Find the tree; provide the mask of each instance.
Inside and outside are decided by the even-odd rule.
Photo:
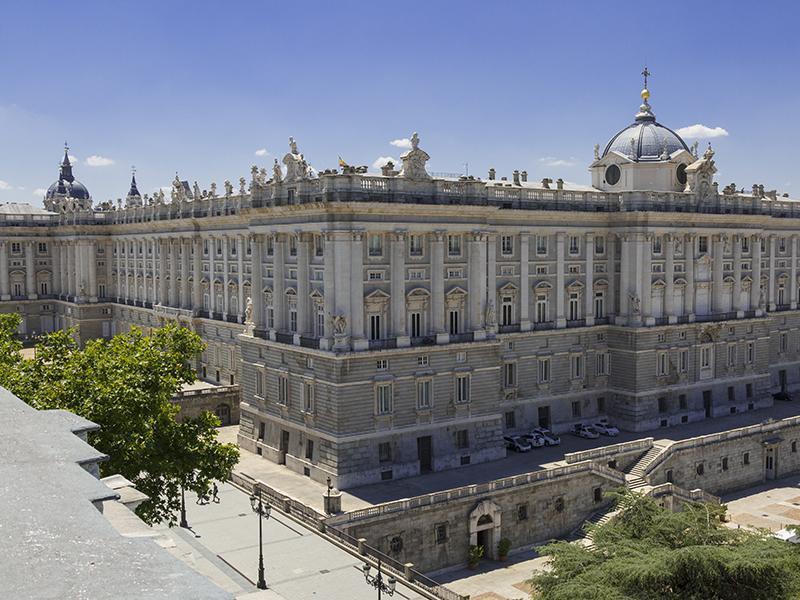
[[[174,418],[179,408],[169,401],[185,383],[194,382],[196,375],[190,363],[203,349],[202,341],[196,334],[182,327],[167,325],[147,335],[135,328],[110,340],[91,340],[81,349],[67,330],[45,335],[36,346],[36,356],[29,360],[21,360],[13,334],[19,321],[4,317],[0,322],[0,383],[36,409],[66,409],[97,423],[102,429],[90,434],[90,443],[110,458],[101,464],[101,475],[120,473],[150,498],[137,508],[137,514],[149,524],[166,521],[173,526],[180,507],[181,487],[203,495],[207,494],[212,481],[225,479],[238,460],[238,450],[233,444],[221,444],[216,439],[217,418],[209,412],[180,423]]]
[[[574,543],[559,541],[540,548],[540,552],[549,557],[549,570],[535,573],[530,581],[533,589],[532,598],[546,600],[778,600],[798,597],[800,586],[800,551],[792,545],[773,538],[769,532],[731,529],[721,523],[726,507],[713,504],[686,504],[681,512],[672,512],[658,506],[653,498],[625,490],[617,498],[618,515],[607,523],[590,527],[593,550]]]

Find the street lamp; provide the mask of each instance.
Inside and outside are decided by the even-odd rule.
[[[258,576],[257,589],[267,589],[267,587],[264,576],[263,549],[262,524],[262,519],[269,519],[271,508],[269,504],[263,504],[261,496],[261,488],[255,487],[254,491],[250,498],[252,511],[259,515],[259,557]]]
[[[367,583],[378,590],[378,600],[381,600],[382,593],[386,593],[389,597],[394,594],[396,583],[395,576],[389,575],[388,579],[385,583],[383,577],[381,570],[381,562],[379,559],[376,576],[370,576],[371,565],[365,563],[363,566],[363,572]]]
[[[189,528],[186,516],[185,499],[185,490],[183,486],[181,486],[181,506],[180,521],[179,526],[183,528]]]

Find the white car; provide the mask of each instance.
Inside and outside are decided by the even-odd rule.
[[[560,445],[561,441],[560,437],[551,432],[548,428],[534,428],[531,433],[539,436],[543,439],[546,446],[553,446]]]
[[[579,437],[590,439],[597,439],[601,436],[597,431],[590,426],[583,424],[576,424],[573,428],[573,433]]]
[[[546,445],[546,441],[544,437],[534,432],[533,432],[520,436],[530,443],[533,448],[538,448],[542,447]]]
[[[593,425],[594,429],[601,434],[613,437],[619,435],[619,429],[615,426],[609,423],[605,422],[598,422]]]
[[[526,439],[521,436],[513,435],[515,436],[504,436],[504,440],[507,448],[516,452],[529,452],[532,448],[531,444]]]

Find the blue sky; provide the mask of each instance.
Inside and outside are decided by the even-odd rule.
[[[335,168],[339,154],[351,164],[371,165],[380,157],[396,157],[405,150],[389,143],[418,131],[433,172],[469,172],[483,177],[492,165],[502,175],[526,168],[532,180],[547,176],[586,183],[594,144],[602,144],[631,121],[640,101],[641,71],[646,62],[651,71],[651,104],[660,122],[674,129],[696,124],[723,128],[729,135],[714,138],[720,183],[749,187],[756,182],[800,198],[797,158],[800,43],[796,31],[800,10],[791,2],[669,2],[346,2],[204,2],[139,0],[128,2],[8,2],[4,6],[0,38],[0,201],[41,202],[35,191],[54,182],[65,139],[79,162],[74,171],[98,201],[125,195],[133,163],[143,193],[168,185],[176,173],[205,187],[248,175],[251,164],[267,166],[285,153],[290,134],[316,169]]]

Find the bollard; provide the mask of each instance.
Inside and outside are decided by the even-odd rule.
[[[366,538],[358,538],[357,543],[358,541],[358,550],[359,554],[364,555],[366,555],[366,544],[367,542]]]
[[[409,582],[414,582],[413,571],[413,563],[404,563],[404,578]]]

